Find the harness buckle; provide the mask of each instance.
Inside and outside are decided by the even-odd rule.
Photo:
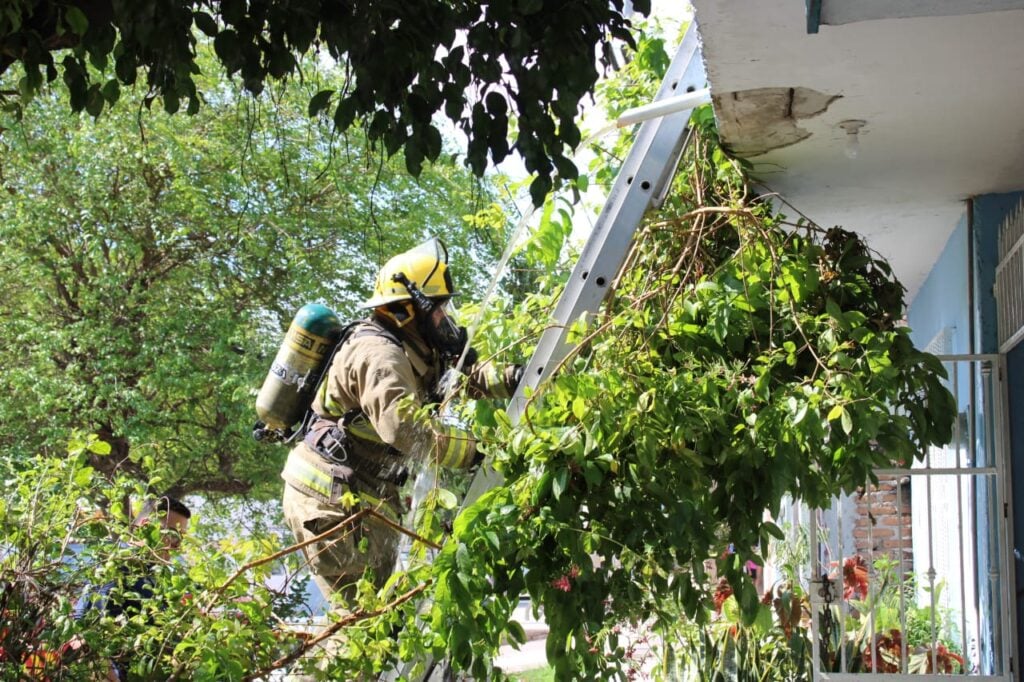
[[[349,459],[349,453],[348,448],[345,442],[346,437],[344,431],[336,427],[329,428],[331,429],[326,429],[317,443],[317,451],[324,456],[334,462],[340,464],[346,463]]]

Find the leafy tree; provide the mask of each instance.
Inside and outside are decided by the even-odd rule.
[[[253,421],[252,396],[294,311],[306,301],[322,300],[345,316],[356,316],[355,304],[369,293],[377,266],[385,258],[436,232],[450,243],[457,286],[470,291],[483,287],[504,241],[504,223],[464,225],[463,217],[496,200],[449,156],[442,157],[417,181],[370,151],[358,136],[340,145],[330,124],[306,117],[306,101],[336,70],[321,75],[307,62],[305,84],[294,80],[268,89],[258,98],[238,98],[222,80],[199,81],[215,97],[191,120],[145,110],[137,98],[126,98],[98,120],[66,114],[56,92],[34,100],[23,119],[5,121],[0,202],[0,291],[6,302],[0,317],[2,446],[8,463],[55,446],[57,455],[72,427],[97,433],[114,448],[113,455],[92,462],[107,474],[120,467],[174,492],[244,493],[264,483],[276,494],[280,454],[257,446],[247,434]]]
[[[575,119],[582,98],[592,91],[598,77],[595,59],[607,66],[614,63],[611,38],[631,43],[622,0],[534,0],[488,3],[423,0],[389,3],[361,0],[340,5],[313,0],[135,0],[14,0],[0,10],[0,71],[19,61],[25,73],[18,86],[23,97],[31,96],[60,75],[68,85],[71,109],[96,115],[120,97],[120,86],[134,84],[142,71],[149,100],[160,97],[166,112],[173,113],[185,102],[188,113],[198,112],[203,95],[196,55],[200,32],[212,39],[220,62],[229,74],[238,74],[249,92],[260,93],[268,81],[301,74],[301,56],[314,49],[342,63],[349,78],[345,86],[324,88],[309,99],[310,114],[333,110],[332,121],[342,131],[359,120],[371,141],[381,143],[390,155],[404,147],[407,169],[418,176],[424,160],[435,161],[442,153],[442,137],[433,117],[442,113],[464,130],[470,139],[466,161],[477,175],[483,175],[489,156],[497,164],[509,153],[510,117],[518,119],[514,146],[537,177],[531,188],[536,204],[552,186],[552,173],[573,179],[578,172],[563,151],[581,142]],[[631,6],[646,14],[650,2],[641,0]],[[59,61],[54,51],[67,50]]]

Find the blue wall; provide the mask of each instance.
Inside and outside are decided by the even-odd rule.
[[[1024,651],[1024,602],[1020,599],[1024,592],[1024,565],[1020,558],[1024,548],[1024,343],[1020,343],[1006,353],[1010,471],[1014,529],[1013,545],[1015,580],[1015,594],[1012,600],[1016,609],[1017,639],[1018,653]],[[978,306],[975,311],[981,352],[998,352],[996,309],[993,289],[995,278],[995,268],[998,263],[998,233],[1004,219],[1019,203],[1024,193],[985,195],[974,200],[976,282]]]
[[[967,238],[966,215],[949,238],[936,264],[908,308],[908,323],[912,331],[912,339],[917,347],[925,348],[937,334],[948,328],[952,331],[950,353],[968,353],[971,341],[968,336],[969,322]]]
[[[976,304],[973,313],[975,326],[974,341],[969,338],[970,306],[968,299],[968,280],[969,274],[967,217],[965,213],[947,242],[941,255],[908,309],[908,321],[915,344],[923,348],[941,331],[947,327],[953,330],[951,353],[994,353],[998,351],[996,308],[993,291],[998,254],[998,231],[1006,215],[1018,205],[1024,193],[982,195],[973,200],[974,264],[974,287]]]

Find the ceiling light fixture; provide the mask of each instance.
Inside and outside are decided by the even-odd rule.
[[[839,122],[838,126],[846,132],[846,141],[844,149],[844,154],[847,158],[854,159],[858,157],[860,148],[859,139],[860,130],[866,125],[866,120],[851,119]]]

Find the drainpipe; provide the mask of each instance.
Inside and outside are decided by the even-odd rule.
[[[806,0],[806,13],[807,23],[806,30],[808,34],[816,34],[819,32],[820,18],[823,0]]]
[[[969,197],[966,201],[967,259],[968,263],[967,282],[968,310],[969,314],[968,321],[968,354],[975,354],[980,352],[976,337],[976,319],[977,313],[975,295],[975,238],[974,215],[974,199]]]

